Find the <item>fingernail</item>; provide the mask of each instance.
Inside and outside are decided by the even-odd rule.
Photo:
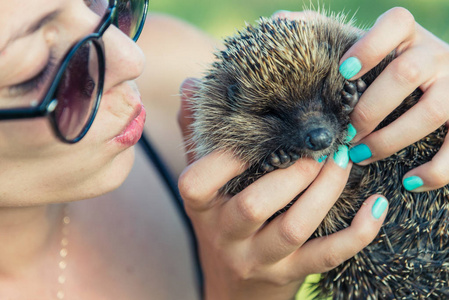
[[[327,158],[329,156],[324,155],[326,156],[323,156],[317,159],[316,161],[319,163],[320,163],[324,162]]]
[[[340,65],[339,70],[341,74],[345,79],[349,79],[356,75],[361,69],[362,67],[361,62],[355,57],[350,57],[347,59]]]
[[[367,145],[363,144],[360,144],[354,147],[349,150],[349,156],[351,160],[355,163],[358,163],[363,161],[371,157],[372,157],[372,155],[371,151]]]
[[[345,169],[349,162],[349,158],[348,154],[349,150],[347,146],[343,145],[340,145],[335,153],[333,158],[336,164],[342,168]]]
[[[357,133],[357,132],[353,125],[351,124],[349,124],[348,127],[348,134],[345,141],[348,143],[351,142]]]
[[[403,185],[406,190],[411,191],[420,187],[423,186],[424,182],[423,181],[420,177],[416,176],[412,176],[404,179],[403,180]]]
[[[375,202],[373,205],[372,210],[372,214],[375,219],[379,219],[381,217],[388,205],[388,201],[384,198],[383,197],[379,197]]]

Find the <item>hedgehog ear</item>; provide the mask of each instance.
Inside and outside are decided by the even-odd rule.
[[[232,84],[227,87],[227,96],[230,101],[235,101],[238,96],[239,90],[239,88],[237,84]]]

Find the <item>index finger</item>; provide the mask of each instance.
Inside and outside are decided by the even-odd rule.
[[[411,41],[415,31],[415,21],[413,16],[406,8],[397,7],[391,9],[380,16],[373,27],[344,54],[340,61],[340,73],[347,79],[355,80],[359,78],[378,64],[391,52],[396,49],[400,52]]]
[[[230,153],[216,151],[209,154],[194,162],[185,169],[180,176],[178,183],[179,191],[187,207],[197,211],[201,211],[206,210],[213,206],[214,200],[219,193],[219,189],[223,186],[230,180],[241,173],[246,168],[245,164]]]

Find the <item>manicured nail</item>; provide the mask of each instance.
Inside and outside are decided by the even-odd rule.
[[[372,157],[372,155],[371,151],[367,145],[363,144],[360,144],[354,147],[349,150],[349,156],[351,160],[355,163],[358,163],[363,161],[371,157]]]
[[[384,198],[383,197],[379,197],[375,202],[373,205],[372,210],[372,214],[375,219],[379,219],[381,217],[388,205],[388,201]]]
[[[423,181],[420,177],[416,176],[412,176],[404,179],[403,180],[403,185],[406,190],[411,191],[420,187],[423,186],[424,182]]]
[[[351,142],[357,133],[357,132],[353,125],[351,124],[349,124],[348,127],[348,134],[346,138],[346,142],[348,143]]]
[[[349,150],[347,146],[343,145],[340,145],[338,148],[337,152],[335,152],[333,159],[337,165],[344,169],[346,168],[349,162],[349,158],[348,154]]]
[[[319,163],[320,163],[324,162],[327,158],[329,156],[324,155],[326,156],[323,156],[317,159],[316,161]]]
[[[356,75],[361,69],[362,67],[361,62],[355,57],[350,57],[344,61],[340,66],[339,70],[341,74],[345,79],[349,79]]]

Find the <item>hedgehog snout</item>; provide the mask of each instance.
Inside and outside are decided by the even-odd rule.
[[[305,144],[308,149],[315,151],[323,150],[327,148],[332,144],[333,140],[333,136],[331,132],[327,129],[325,128],[317,128],[309,131],[306,135],[305,140]]]

